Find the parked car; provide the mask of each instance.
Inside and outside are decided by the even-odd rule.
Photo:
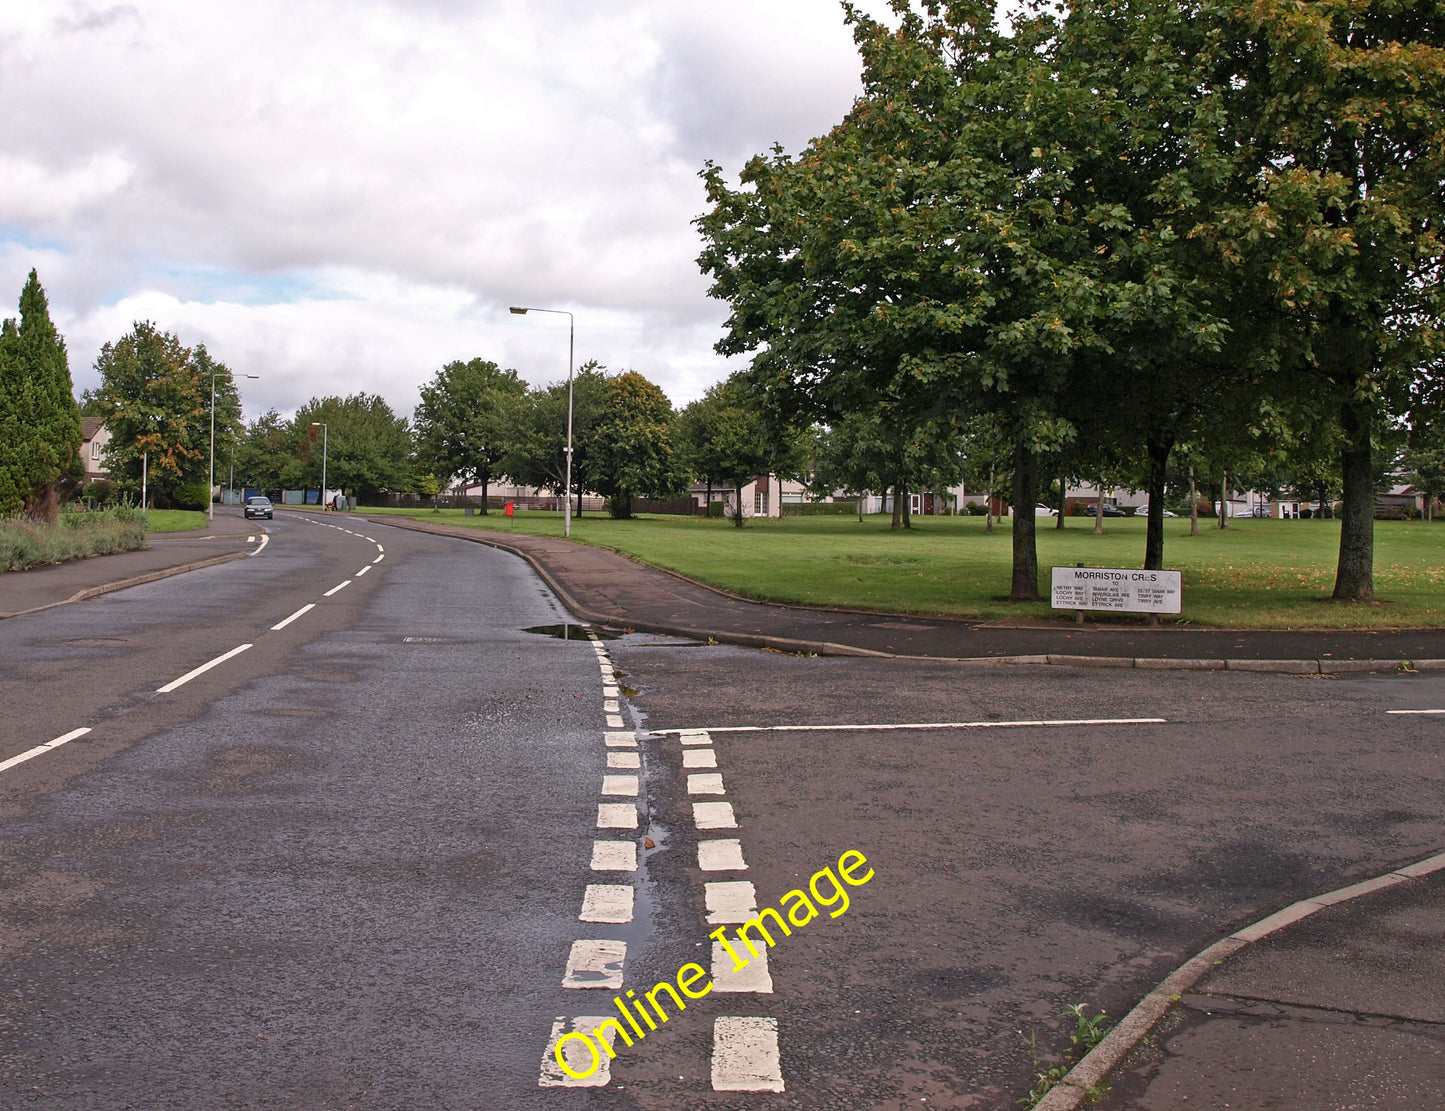
[[[1076,501],[1073,512],[1077,516],[1088,517],[1096,515],[1096,503],[1092,501]],[[1130,515],[1115,505],[1105,502],[1102,507],[1102,515],[1106,517],[1126,517]]]
[[[1035,517],[1052,517],[1057,516],[1057,511],[1049,506],[1040,503],[1035,506]]]
[[[1149,505],[1145,504],[1134,507],[1133,512],[1136,517],[1147,517]],[[1162,515],[1167,518],[1177,517],[1177,514],[1165,508],[1162,512]]]
[[[246,519],[260,518],[273,519],[273,506],[269,498],[262,496],[256,496],[246,499],[244,506],[243,513]]]

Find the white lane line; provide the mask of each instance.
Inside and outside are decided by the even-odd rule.
[[[384,554],[379,554],[376,559],[372,560],[372,564],[379,564],[384,558]]]
[[[604,704],[604,713],[620,713],[620,707],[618,701],[614,698],[610,699],[605,699]]]
[[[615,769],[640,769],[640,754],[636,752],[622,751],[608,751],[607,756],[607,767]]]
[[[348,579],[329,590],[323,594],[323,597],[330,597],[337,593],[351,584],[352,580]]]
[[[623,983],[623,966],[626,954],[626,942],[613,940],[579,940],[574,942],[570,950],[562,983],[563,988],[598,988],[612,990],[620,990]]]
[[[0,772],[2,772],[91,732],[91,727],[81,727],[60,736],[50,741],[35,747],[0,763]]]
[[[730,838],[707,841],[699,841],[698,846],[698,867],[704,871],[739,871],[749,869],[743,857],[739,838]]]
[[[617,687],[606,682],[606,677],[604,676],[603,694],[605,699],[617,699],[620,693]]]
[[[719,1016],[715,1018],[711,1070],[712,1086],[715,1091],[759,1091],[784,1092],[785,1086],[781,1071],[778,1038],[778,1027],[776,1018]]]
[[[746,963],[741,969],[720,942],[714,940],[712,948],[712,975],[714,991],[721,993],[746,993],[769,994],[773,993],[773,985],[768,967],[768,948],[761,941],[753,943],[759,948],[756,957],[749,950],[747,944],[734,939],[729,942],[736,954]]]
[[[764,732],[853,731],[900,731],[1037,727],[1065,727],[1146,724],[1167,724],[1167,718],[1103,718],[1099,719],[1045,719],[879,724],[791,725],[715,727],[704,730],[685,731],[680,734],[683,744],[709,743],[701,740],[689,740],[689,735],[706,737],[710,733]]]
[[[600,794],[604,796],[621,797],[637,797],[639,793],[639,776],[633,775],[604,775]]]
[[[579,1016],[570,1021],[570,1030],[565,1016],[560,1016],[554,1021],[541,1064],[538,1087],[603,1087],[610,1082],[610,1056],[588,1040],[599,1031],[609,1048],[614,1046],[618,1026],[601,1027],[608,1020],[608,1016]],[[571,1071],[579,1076],[569,1076],[560,1069],[556,1055],[557,1042],[567,1039],[562,1048],[562,1056]],[[583,1036],[574,1038],[568,1036],[574,1033]]]
[[[379,552],[383,554],[385,550],[382,545],[378,543],[377,546]]]
[[[271,627],[271,631],[277,631],[283,629],[291,623],[311,610],[315,608],[315,603],[308,603],[278,623]]]
[[[688,783],[687,789],[689,795],[722,795],[726,794],[721,773],[699,773],[687,775]]]
[[[614,729],[619,730],[624,728],[625,724],[622,717],[618,714],[606,714],[606,726],[610,729]]]
[[[163,694],[171,692],[195,678],[228,660],[253,647],[252,643],[245,643],[215,658],[157,689],[157,693]]]
[[[639,825],[636,803],[598,803],[597,829],[636,829]]]
[[[693,807],[694,824],[697,829],[737,829],[737,824],[732,804],[728,802],[694,802]]]
[[[269,542],[270,538],[269,534],[262,534],[260,540],[260,542],[254,550],[248,553],[248,557],[253,557],[261,553]]]
[[[583,922],[621,924],[629,923],[633,920],[634,904],[634,888],[628,885],[604,884],[588,884],[585,889],[582,909],[578,919]]]
[[[1397,709],[1393,710],[1387,710],[1386,713],[1392,715],[1445,715],[1445,709]]]
[[[371,565],[366,565],[355,573],[354,577],[360,577],[368,573],[371,568]]]
[[[592,871],[636,871],[638,866],[636,843],[631,841],[594,841],[590,866]]]
[[[685,769],[692,768],[713,768],[717,767],[715,750],[709,748],[685,749],[682,754],[683,759],[682,765]]]
[[[605,745],[610,748],[637,748],[636,732],[616,731],[610,731],[605,733]]]
[[[714,925],[743,923],[756,915],[756,892],[754,884],[750,881],[705,882],[705,902],[708,913],[706,921]]]

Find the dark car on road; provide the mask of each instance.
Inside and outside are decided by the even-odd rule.
[[[262,496],[247,498],[244,505],[244,518],[249,519],[256,518],[273,519],[273,506],[269,498]]]

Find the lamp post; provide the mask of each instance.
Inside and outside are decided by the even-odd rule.
[[[214,484],[215,411],[215,389],[216,377],[222,373],[231,373],[226,370],[216,370],[211,373],[210,378],[211,393],[210,400],[210,460],[208,470],[208,520],[214,520],[214,504],[211,494],[211,490]],[[259,375],[248,374],[240,376],[249,379],[258,379]]]
[[[328,440],[329,428],[327,422],[316,422],[312,421],[310,426],[314,427],[319,426],[323,428],[323,466],[322,485],[320,493],[320,499],[323,511],[326,491],[327,446]]]
[[[573,371],[575,328],[575,322],[572,312],[560,310],[514,306],[509,309],[512,314],[524,315],[531,311],[569,316],[568,410],[565,471],[564,502],[564,535],[570,539],[571,499],[571,473],[573,449]]]

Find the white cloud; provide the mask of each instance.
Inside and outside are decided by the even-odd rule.
[[[726,371],[711,349],[726,310],[707,298],[692,221],[705,203],[697,173],[708,156],[731,168],[779,140],[793,150],[840,119],[856,93],[858,61],[834,0],[611,0],[434,0],[405,2],[150,0],[133,4],[44,3],[0,6],[0,295],[9,300],[34,264],[67,331],[77,385],[86,383],[97,347],[143,317],[209,346],[219,359],[267,378],[251,386],[261,404],[289,408],[313,394],[368,389],[409,410],[417,387],[447,358],[476,355],[512,363],[534,380],[554,379],[545,325],[505,314],[516,301],[573,309],[579,316],[578,355],[645,371],[683,402]]]

